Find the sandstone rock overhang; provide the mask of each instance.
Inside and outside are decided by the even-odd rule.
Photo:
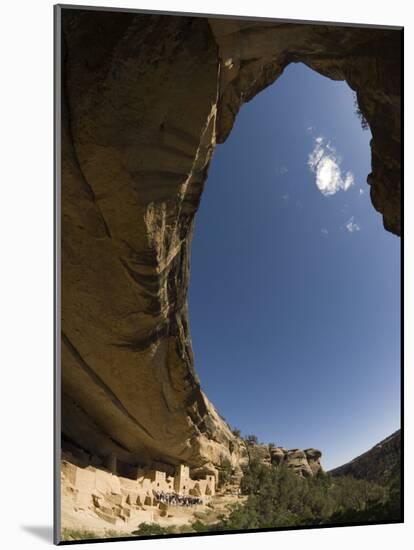
[[[192,354],[186,297],[188,285],[191,237],[195,217],[215,145],[227,139],[240,106],[278,78],[289,63],[302,62],[329,78],[345,80],[357,94],[359,106],[372,131],[372,171],[368,176],[373,206],[382,214],[385,229],[400,234],[401,160],[401,33],[396,30],[206,18],[62,9],[62,127],[61,210],[62,442],[101,457],[113,455],[128,464],[148,464],[155,460],[171,464],[186,463],[199,472],[212,472],[224,457],[236,463],[238,442],[201,389]]]

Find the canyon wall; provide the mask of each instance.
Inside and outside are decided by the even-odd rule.
[[[398,430],[377,444],[366,452],[347,463],[334,469],[329,472],[332,476],[351,476],[358,479],[364,479],[376,482],[383,485],[389,485],[397,481],[400,486],[401,468],[401,430]]]
[[[400,234],[401,160],[400,156],[401,34],[395,30],[169,16],[62,9],[62,163],[61,172],[62,436],[63,446],[81,449],[98,461],[115,455],[120,463],[145,466],[157,461],[172,465],[186,462],[197,475],[215,472],[224,457],[238,464],[240,443],[203,392],[194,366],[186,300],[189,277],[189,260],[193,224],[215,145],[227,139],[240,106],[278,78],[289,63],[302,62],[329,78],[345,80],[357,93],[359,105],[372,130],[372,171],[368,176],[373,206],[382,214],[385,229]]]

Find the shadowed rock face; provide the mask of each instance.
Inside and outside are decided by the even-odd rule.
[[[388,485],[401,475],[401,430],[398,430],[377,444],[371,449],[347,463],[328,472],[333,476],[351,476],[360,479],[364,479],[376,482],[380,484]]]
[[[385,229],[400,234],[400,35],[397,31],[181,17],[73,10],[63,10],[62,94],[63,98],[62,133],[62,428],[64,441],[101,457],[112,454],[128,464],[150,464],[154,459],[172,464],[184,462],[200,472],[212,472],[223,456],[238,464],[238,442],[200,388],[192,354],[186,298],[189,278],[189,254],[193,225],[215,144],[226,139],[241,105],[275,80],[289,63],[301,61],[329,78],[345,79],[358,95],[359,105],[372,130],[372,172],[368,177],[373,205],[383,216]]]

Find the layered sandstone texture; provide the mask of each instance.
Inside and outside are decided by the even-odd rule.
[[[299,449],[287,449],[277,446],[272,446],[261,444],[254,445],[244,444],[244,449],[240,454],[239,465],[246,466],[250,460],[259,460],[262,464],[267,465],[284,466],[292,470],[301,477],[310,477],[315,476],[323,470],[320,460],[322,455],[321,451],[311,448],[303,450]]]
[[[360,108],[372,129],[372,171],[368,176],[373,206],[383,215],[385,229],[400,234],[400,32],[393,30],[214,19],[62,9],[62,72],[61,249],[62,271],[62,432],[64,445],[81,448],[97,463],[115,455],[118,464],[145,465],[158,461],[168,465],[187,464],[198,476],[216,472],[225,457],[238,466],[240,444],[203,392],[194,367],[187,308],[190,247],[194,221],[215,145],[227,139],[240,106],[279,77],[289,63],[302,62],[329,78],[345,80],[356,91]]]

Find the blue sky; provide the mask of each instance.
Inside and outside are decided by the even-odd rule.
[[[262,442],[271,442],[290,448],[319,447],[326,470],[338,466],[366,450],[399,427],[400,240],[383,229],[381,216],[371,205],[366,177],[370,170],[370,131],[363,131],[354,111],[352,90],[343,82],[330,81],[301,64],[291,64],[280,78],[241,109],[228,141],[216,148],[196,221],[192,250],[189,297],[190,323],[196,367],[204,391],[233,428],[238,427],[244,434],[255,433]]]

